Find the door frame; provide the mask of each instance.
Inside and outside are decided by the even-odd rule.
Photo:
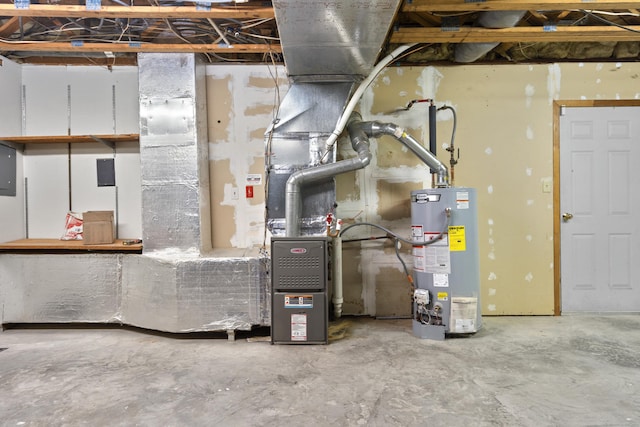
[[[561,223],[560,218],[561,214],[560,203],[560,123],[561,111],[563,107],[640,107],[640,100],[553,100],[553,216],[553,230],[554,252],[554,315],[558,316],[561,315],[561,269],[560,248],[561,250],[560,231]]]

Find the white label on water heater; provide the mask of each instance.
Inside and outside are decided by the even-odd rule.
[[[436,273],[434,274],[433,275],[433,286],[436,287],[449,287],[448,274]]]
[[[469,193],[467,192],[457,192],[456,195],[456,203],[457,209],[469,209]]]
[[[436,242],[425,247],[425,271],[428,273],[438,273],[447,274],[451,273],[451,266],[450,253],[448,239],[448,235],[444,234],[441,239]],[[434,240],[440,233],[434,232],[425,232],[424,235],[425,241]]]

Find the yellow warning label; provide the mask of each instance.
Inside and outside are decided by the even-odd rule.
[[[448,301],[448,293],[446,292],[438,292],[437,295],[437,299],[440,301]]]
[[[466,251],[466,247],[465,228],[464,226],[450,226],[448,229],[450,251]]]

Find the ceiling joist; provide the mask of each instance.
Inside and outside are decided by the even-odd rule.
[[[31,4],[28,9],[18,9],[12,4],[0,4],[0,17],[22,16],[27,17],[55,17],[88,18],[92,17],[101,18],[145,18],[168,19],[241,19],[264,18],[275,18],[273,7],[231,8],[212,7],[209,11],[192,6],[102,6],[97,10],[89,10],[83,5],[63,5]]]
[[[401,28],[391,35],[390,42],[399,44],[410,43],[451,43],[526,42],[578,42],[588,40],[603,42],[640,41],[640,26],[631,26],[626,29],[609,26],[585,26],[577,27],[571,26],[565,27],[559,26],[546,32],[542,27],[519,27],[499,29],[490,29],[478,27],[461,27],[455,30],[444,31],[440,28]]]
[[[548,0],[489,0],[479,1],[457,0],[414,0],[405,2],[402,8],[402,12],[457,12],[480,11],[519,10],[556,10],[579,9],[590,9],[621,10],[637,8],[639,3],[635,1],[603,0],[591,1],[570,1]]]
[[[125,53],[151,52],[162,53],[178,53],[182,52],[199,53],[241,53],[245,54],[250,53],[281,53],[281,45],[251,44],[239,44],[230,46],[217,44],[170,44],[150,43],[146,44],[134,43],[83,43],[79,45],[73,45],[67,42],[39,42],[23,43],[25,42],[9,43],[0,41],[0,52],[5,51],[20,51],[43,52],[51,51],[75,53],[98,52]]]

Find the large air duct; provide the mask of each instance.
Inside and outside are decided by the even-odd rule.
[[[335,208],[335,183],[332,176],[322,178],[325,169],[315,172],[302,172],[334,163],[336,154],[335,142],[358,99],[353,100],[354,89],[360,80],[371,73],[400,3],[400,0],[383,0],[371,2],[334,1],[330,2],[302,2],[298,0],[281,0],[273,3],[287,72],[291,80],[290,89],[281,104],[277,118],[266,133],[268,186],[267,203],[267,227],[274,236],[287,234],[286,211],[287,182],[292,174],[298,174],[294,181],[299,183],[297,190],[305,204],[299,208],[296,235],[324,235],[326,214]],[[355,91],[356,99],[364,88]]]
[[[477,24],[486,28],[505,28],[514,27],[525,15],[526,11],[489,11],[487,12],[482,12],[477,20]],[[456,46],[454,56],[456,62],[467,63],[473,62],[481,58],[500,43],[461,43]]]
[[[140,112],[140,144],[144,251],[149,252],[171,248],[182,250],[206,251],[211,249],[211,239],[207,124],[205,66],[194,54],[158,53],[142,53],[138,55]]]

